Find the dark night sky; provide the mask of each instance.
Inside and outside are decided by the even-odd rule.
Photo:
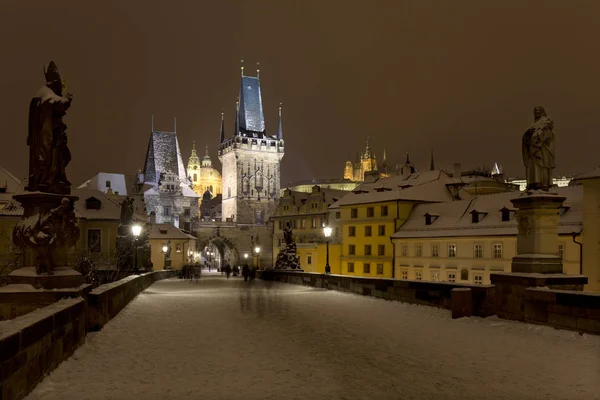
[[[280,1],[105,0],[101,2],[80,1],[0,0],[1,86],[0,108],[3,116],[0,164],[21,178],[27,174],[27,116],[29,100],[43,83],[42,65],[54,59],[75,100],[66,120],[73,160],[69,167],[69,177],[75,185],[101,171],[132,173],[143,165],[149,135],[151,114],[155,114],[157,129],[169,130],[176,115],[183,158],[187,163],[193,139],[201,149],[207,143],[215,162],[221,109],[225,107],[228,135],[233,125],[233,114],[239,83],[239,58],[244,55],[247,71],[254,71],[256,61],[260,61],[263,99],[268,131],[275,132],[278,101],[284,101],[284,137],[287,151],[282,164],[282,187],[290,180],[342,176],[344,161],[363,149],[368,135],[379,158],[385,146],[391,165],[402,161],[407,150],[419,168],[428,168],[430,148],[434,148],[438,166],[449,167],[457,161],[469,168],[498,161],[510,175],[522,175],[520,137],[531,122],[533,105],[542,104],[555,121],[557,140],[557,174],[580,173],[597,165],[599,142],[597,114],[600,104],[600,4],[597,0],[409,1]]]

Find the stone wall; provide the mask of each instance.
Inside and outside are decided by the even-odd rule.
[[[92,289],[92,285],[82,285],[78,288],[58,289],[47,290],[41,289],[35,289],[28,285],[10,285],[0,288],[0,321],[13,319],[39,309],[55,303],[64,298],[74,298],[81,297],[85,298]],[[16,289],[11,289],[16,286]]]
[[[524,321],[530,323],[540,324],[552,326],[556,328],[572,330],[583,333],[600,334],[600,293],[581,292],[577,292],[565,290],[556,290],[541,288],[526,288],[524,295]]]
[[[91,291],[88,295],[87,331],[95,331],[99,330],[115,316],[137,295],[158,280],[166,279],[176,277],[178,272],[173,270],[164,270],[160,271],[151,272],[140,275],[133,275],[112,283],[101,286]]]
[[[85,340],[86,329],[85,302],[81,297],[77,299],[66,299],[10,321],[1,322],[7,327],[0,325],[2,332],[0,336],[0,399],[20,399],[26,396],[43,378],[47,374],[57,367],[59,363],[68,358]]]
[[[437,307],[452,310],[452,289],[459,288],[466,288],[471,289],[471,303],[472,315],[484,317],[494,315],[496,306],[495,289],[492,285],[459,284],[453,283],[418,281],[357,277],[341,275],[332,275],[315,273],[267,270],[259,272],[261,279],[290,283],[328,289],[391,300]]]

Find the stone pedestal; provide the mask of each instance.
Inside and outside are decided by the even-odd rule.
[[[512,272],[523,273],[562,273],[562,261],[558,255],[558,225],[560,208],[566,198],[546,191],[529,191],[511,201],[517,210],[516,217],[518,225],[517,248],[517,253],[512,262]]]
[[[30,285],[36,289],[56,289],[75,288],[81,286],[84,282],[83,275],[69,267],[59,267],[54,270],[52,276],[46,273],[38,274],[37,275],[35,267],[24,267],[13,271],[7,276],[7,283],[17,285],[23,284]]]

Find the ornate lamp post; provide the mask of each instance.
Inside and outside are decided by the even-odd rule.
[[[258,270],[259,268],[259,259],[260,247],[258,246],[257,245],[254,249],[256,256],[256,264]]]
[[[162,251],[164,255],[164,269],[168,268],[167,267],[167,257],[168,247],[165,243],[162,247]]]
[[[331,271],[329,263],[329,242],[332,232],[332,228],[326,225],[323,229],[324,235],[326,238],[326,260],[325,273],[330,275]]]
[[[138,237],[140,236],[142,228],[140,224],[135,224],[131,227],[134,238],[134,249],[135,253],[134,258],[134,270],[136,274],[138,271]]]

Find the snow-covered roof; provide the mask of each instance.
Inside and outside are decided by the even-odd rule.
[[[162,239],[166,240],[173,239],[183,239],[193,240],[197,239],[193,236],[185,233],[178,228],[171,224],[167,223],[154,223],[151,227],[149,234],[149,239]]]
[[[572,180],[578,181],[582,180],[595,179],[600,179],[600,166],[592,170],[575,176]]]
[[[158,184],[160,178],[160,174],[170,171],[178,175],[181,182],[187,182],[187,175],[184,166],[178,141],[177,134],[174,132],[152,131],[148,146],[144,171],[144,182]]]
[[[411,174],[406,178],[399,176],[394,176],[386,178],[381,178],[374,182],[360,184],[355,190],[349,192],[340,200],[332,205],[332,209],[342,206],[400,200],[411,201],[443,202],[452,200],[452,196],[446,185],[463,182],[459,179],[455,179],[450,177],[444,172],[440,170],[417,172]],[[469,194],[461,190],[461,198],[469,198]]]
[[[467,200],[428,204],[420,204],[413,209],[408,219],[391,238],[420,238],[474,236],[502,236],[506,235],[515,236],[517,232],[517,223],[515,217],[515,209],[510,200],[518,197],[520,192],[507,192],[482,196]],[[559,222],[559,234],[567,234],[581,231],[583,215],[582,210],[582,187],[575,186],[573,187],[556,188],[552,191],[566,198]],[[509,221],[502,221],[502,208],[509,209]],[[472,211],[479,213],[479,222],[472,222]],[[426,225],[425,213],[431,215],[431,225]]]
[[[105,194],[100,191],[91,189],[74,189],[71,194],[80,198],[74,204],[76,218],[91,220],[120,220],[121,209],[119,205],[108,198]],[[23,207],[19,202],[13,199],[2,209],[0,209],[0,216],[8,216],[19,217],[23,215]],[[101,202],[100,209],[86,209],[86,200],[93,197]]]

